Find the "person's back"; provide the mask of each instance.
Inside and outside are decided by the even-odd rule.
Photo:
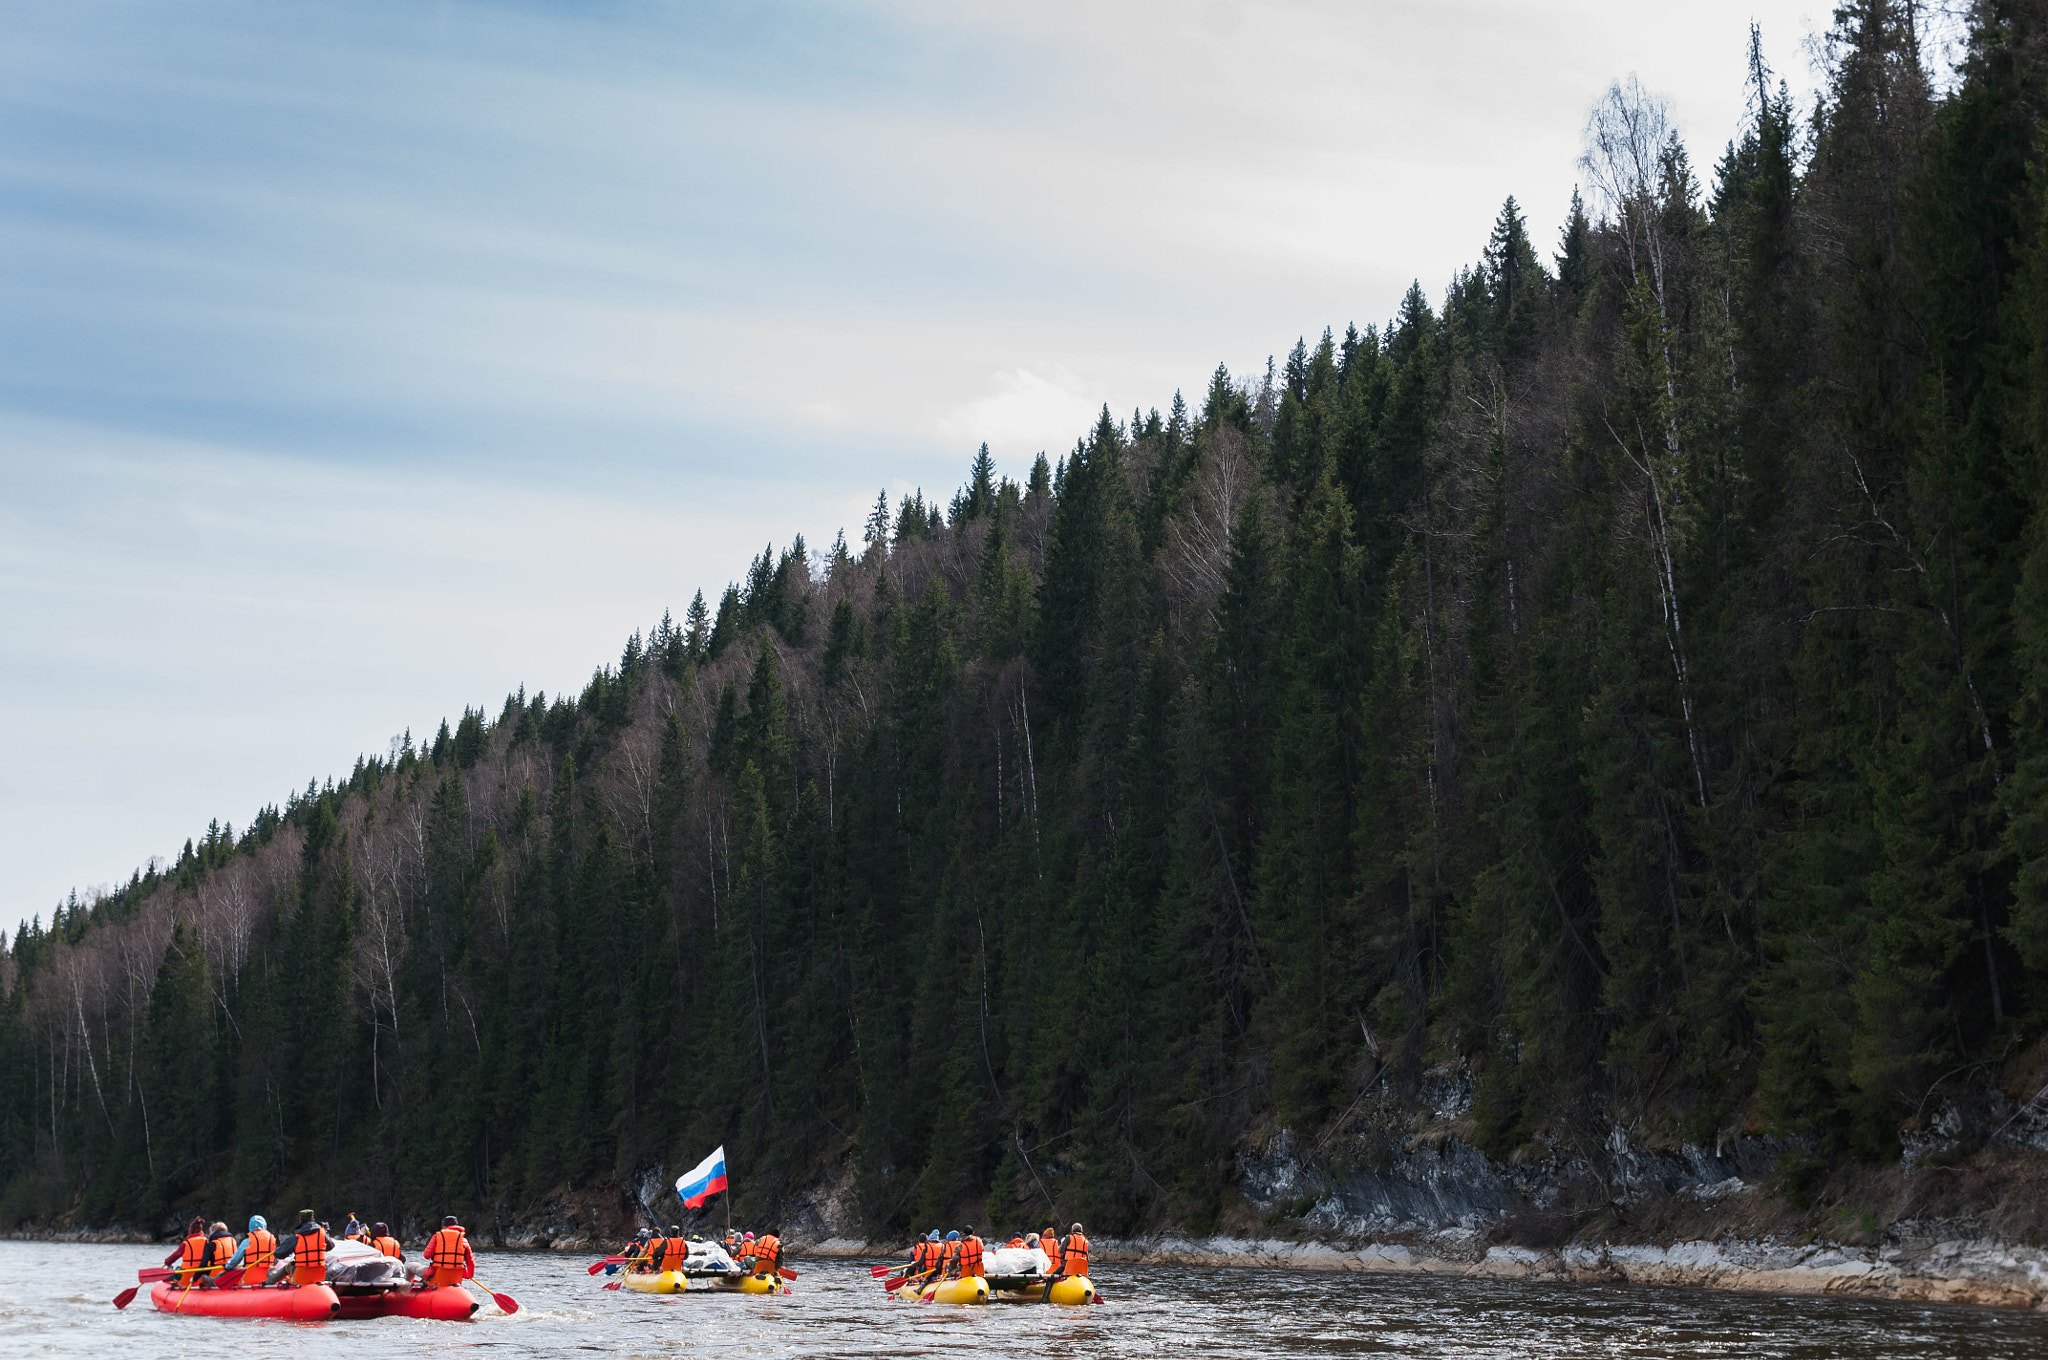
[[[1090,1245],[1082,1230],[1082,1225],[1077,1222],[1072,1224],[1070,1233],[1061,1245],[1061,1273],[1068,1277],[1089,1275]]]
[[[191,1287],[202,1276],[206,1262],[208,1238],[205,1220],[196,1217],[188,1226],[186,1233],[170,1260],[176,1260],[176,1283],[183,1287]]]
[[[214,1222],[209,1231],[204,1259],[205,1273],[208,1277],[218,1276],[235,1256],[238,1246],[236,1238],[224,1222]]]
[[[960,1245],[960,1278],[974,1278],[983,1276],[984,1244],[971,1227],[964,1230]]]
[[[668,1236],[663,1239],[660,1270],[669,1271],[679,1271],[684,1269],[689,1255],[689,1242],[682,1233],[679,1225],[672,1225]]]
[[[325,1229],[316,1221],[312,1210],[301,1210],[299,1226],[291,1239],[291,1254],[288,1262],[294,1287],[325,1282],[326,1257],[333,1243]]]
[[[388,1225],[381,1221],[372,1226],[371,1245],[388,1258],[403,1262],[405,1258],[401,1244],[390,1232]]]
[[[1053,1276],[1061,1275],[1062,1257],[1059,1239],[1055,1228],[1049,1227],[1038,1235],[1038,1247],[1047,1256],[1048,1265],[1047,1274]]]
[[[267,1222],[262,1216],[252,1216],[249,1222],[249,1230],[243,1245],[243,1263],[246,1279],[252,1283],[259,1283],[266,1278],[276,1259],[277,1239],[267,1228]]]
[[[441,1228],[429,1239],[425,1252],[429,1268],[427,1282],[430,1287],[454,1286],[474,1273],[474,1258],[464,1231],[453,1215],[444,1217]]]
[[[774,1274],[781,1264],[781,1241],[771,1230],[763,1233],[757,1242],[754,1263],[754,1272],[759,1275]]]

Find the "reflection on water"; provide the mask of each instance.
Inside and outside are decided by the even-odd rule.
[[[606,1291],[582,1269],[592,1259],[568,1254],[483,1253],[478,1279],[524,1305],[515,1318],[487,1314],[468,1324],[386,1319],[313,1325],[166,1316],[149,1309],[146,1291],[123,1313],[108,1301],[168,1249],[0,1242],[0,1354],[136,1359],[199,1353],[323,1357],[471,1353],[496,1360],[591,1351],[623,1357],[1025,1355],[1051,1360],[1080,1355],[1547,1357],[1870,1357],[2043,1360],[2048,1357],[2048,1317],[1993,1310],[1844,1300],[1449,1279],[1104,1266],[1096,1278],[1109,1302],[1093,1309],[1005,1306],[961,1308],[885,1299],[862,1262],[794,1258],[800,1276],[790,1296],[690,1295],[665,1297]]]

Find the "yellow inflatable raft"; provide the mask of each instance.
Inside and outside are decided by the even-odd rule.
[[[944,1280],[926,1291],[931,1294],[934,1302],[950,1304],[978,1304],[988,1302],[991,1292],[988,1282],[985,1278],[979,1276]]]
[[[658,1273],[627,1274],[623,1282],[623,1288],[641,1293],[662,1294],[678,1294],[686,1292],[735,1292],[747,1294],[789,1293],[788,1287],[778,1278],[728,1272],[699,1272],[665,1271]]]
[[[1048,1303],[1065,1306],[1086,1306],[1094,1301],[1094,1286],[1087,1276],[1071,1276],[1052,1281],[1049,1292],[1046,1280],[1023,1277],[950,1279],[935,1285],[905,1284],[895,1291],[898,1297],[910,1301],[930,1297],[936,1303],[965,1304],[1001,1303]]]
[[[1094,1301],[1094,1286],[1087,1276],[1068,1276],[1053,1281],[1049,1291],[1044,1278],[1018,1277],[995,1277],[990,1282],[992,1286],[991,1302],[1006,1303],[1048,1303],[1066,1306],[1086,1306]]]
[[[659,1294],[677,1294],[686,1292],[690,1284],[683,1272],[670,1270],[657,1273],[628,1273],[621,1284],[624,1289],[640,1293]]]

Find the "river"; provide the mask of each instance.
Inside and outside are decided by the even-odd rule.
[[[1984,1309],[1845,1299],[1412,1277],[1103,1265],[1097,1279],[1109,1302],[1092,1308],[922,1306],[884,1298],[858,1260],[792,1258],[800,1277],[788,1296],[692,1295],[661,1297],[606,1291],[582,1269],[591,1257],[541,1253],[481,1253],[478,1278],[523,1305],[511,1318],[487,1309],[471,1324],[388,1319],[310,1325],[161,1315],[150,1308],[146,1290],[122,1313],[109,1300],[167,1248],[0,1241],[0,1355],[135,1360],[198,1354],[280,1357],[466,1355],[492,1360],[589,1352],[618,1357],[1032,1356],[1053,1360],[1082,1355],[1544,1357],[1871,1357],[2041,1360],[2048,1355],[2048,1316]]]

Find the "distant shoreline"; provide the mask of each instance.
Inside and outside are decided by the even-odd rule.
[[[1172,1238],[1095,1240],[1095,1258],[1106,1263],[1445,1277],[1563,1283],[1606,1283],[1790,1295],[1857,1297],[2048,1312],[2048,1250],[1995,1239],[1912,1240],[1878,1248],[1738,1240],[1676,1242],[1666,1245],[1574,1245],[1542,1250],[1508,1244],[1464,1249],[1452,1242],[1439,1251],[1400,1244],[1343,1245],[1270,1239]],[[168,1240],[122,1229],[0,1234],[1,1241],[161,1246]],[[900,1256],[906,1248],[836,1237],[790,1244],[800,1254],[840,1258]],[[585,1253],[603,1249],[589,1240],[563,1238],[544,1246],[514,1245],[486,1248],[495,1251]]]
[[[1099,1261],[1201,1267],[1433,1276],[1571,1283],[1615,1283],[1790,1295],[1826,1295],[2048,1311],[2048,1250],[1992,1239],[1916,1240],[1879,1248],[1732,1240],[1676,1242],[1668,1245],[1577,1245],[1541,1250],[1507,1244],[1461,1251],[1454,1243],[1440,1254],[1400,1244],[1337,1245],[1272,1239],[1171,1238],[1095,1241],[1094,1254]],[[873,1255],[875,1246],[833,1238],[803,1249],[817,1255]]]

